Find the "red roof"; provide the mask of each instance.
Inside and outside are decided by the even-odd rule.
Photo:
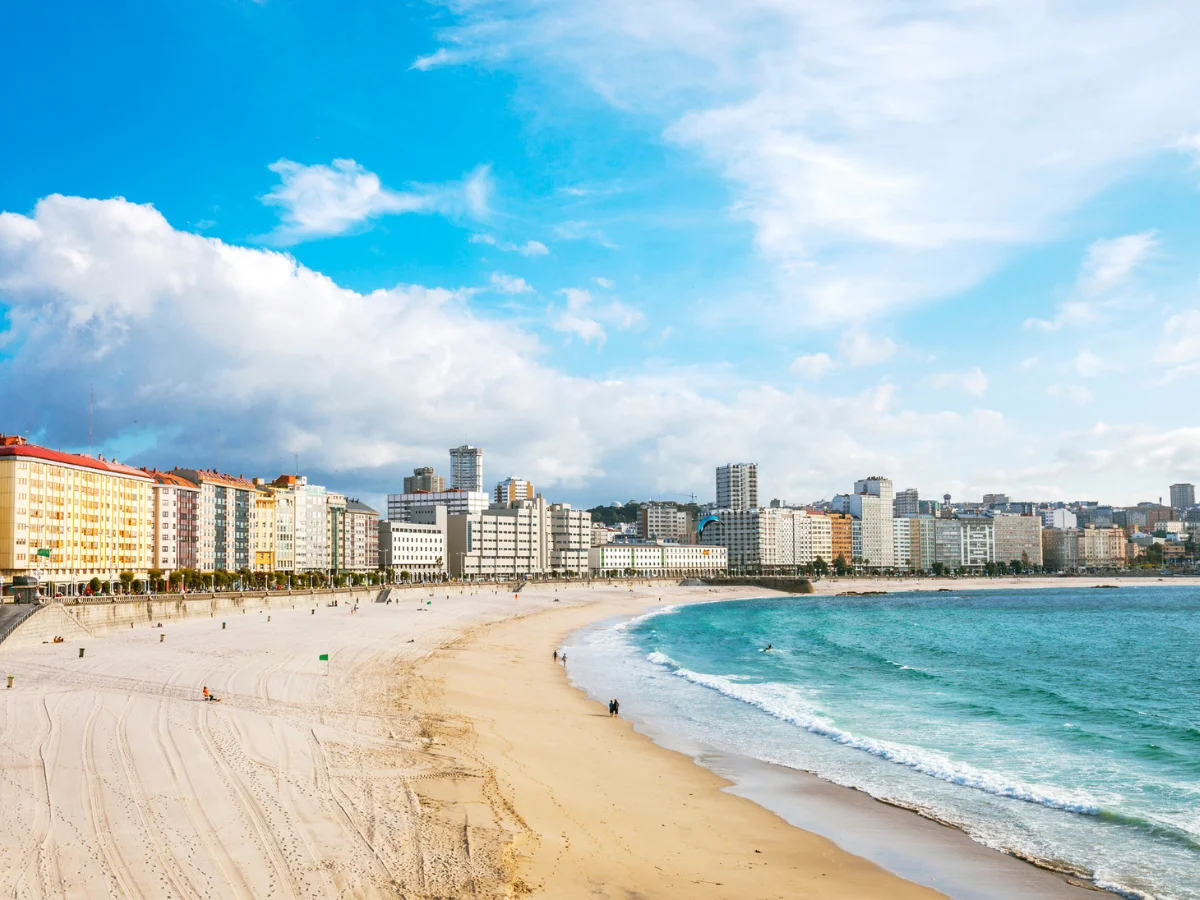
[[[86,455],[65,453],[22,442],[18,443],[5,439],[0,444],[0,458],[9,457],[22,457],[38,459],[50,462],[96,470],[104,472],[149,480],[149,476],[139,469],[114,462],[95,458]]]
[[[198,486],[189,480],[181,476],[165,472],[161,472],[155,469],[142,469],[159,484],[175,486],[195,490],[199,490]]]

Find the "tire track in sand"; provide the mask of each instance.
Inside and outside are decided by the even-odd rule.
[[[220,841],[219,832],[213,825],[196,799],[198,795],[184,765],[183,756],[172,736],[168,701],[162,701],[159,710],[158,742],[166,757],[175,782],[179,787],[185,814],[194,832],[203,843],[210,856],[224,877],[228,886],[240,900],[256,900],[255,895],[225,845]],[[205,896],[212,896],[210,891]]]
[[[197,890],[174,855],[161,839],[162,830],[151,823],[152,810],[135,767],[126,732],[129,714],[134,704],[134,698],[130,695],[116,724],[116,735],[118,754],[129,790],[129,794],[141,829],[143,840],[152,848],[165,876],[179,896],[188,900],[201,900],[202,893]]]
[[[100,694],[93,693],[92,707],[84,726],[81,745],[82,771],[85,779],[89,817],[102,861],[107,871],[105,880],[110,892],[118,898],[134,897],[139,898],[144,896],[137,886],[137,882],[114,840],[104,801],[102,781],[98,774],[95,757],[95,723],[101,707]]]
[[[285,854],[259,804],[241,782],[215,741],[209,722],[209,711],[201,709],[198,716],[198,731],[223,778],[235,796],[239,799],[244,812],[258,838],[262,849],[276,875],[277,885],[295,900],[299,900],[298,890],[301,886],[293,876],[287,865]]]
[[[41,896],[46,895],[45,886],[40,880],[41,873],[38,847],[48,838],[52,822],[52,809],[50,805],[49,786],[46,764],[50,741],[58,735],[45,698],[38,710],[46,719],[46,730],[37,747],[37,755],[30,759],[40,762],[40,777],[36,779],[35,795],[42,793],[43,797],[34,796],[34,822],[29,835],[18,854],[19,863],[14,868],[19,874],[14,883],[11,897],[20,897],[22,889],[26,884],[30,870],[37,864]],[[42,798],[46,803],[37,802]],[[60,878],[60,895],[62,894]]]

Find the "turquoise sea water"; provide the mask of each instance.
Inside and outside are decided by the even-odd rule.
[[[1053,864],[1129,896],[1200,900],[1200,590],[1171,587],[1125,587],[1117,589],[1055,589],[728,601],[677,607],[576,635],[571,646],[573,676],[600,696],[617,695],[630,713],[721,750],[804,770],[956,824],[981,843]]]

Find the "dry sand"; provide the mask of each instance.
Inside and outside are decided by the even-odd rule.
[[[20,898],[59,897],[506,897],[530,887],[546,897],[936,897],[781,820],[751,802],[716,790],[726,783],[683,757],[660,749],[574,690],[548,656],[559,634],[588,621],[655,602],[683,602],[764,592],[656,586],[630,593],[627,587],[530,590],[517,599],[504,591],[405,592],[397,604],[248,613],[219,620],[190,621],[84,641],[0,650],[0,675],[16,675],[16,688],[0,691],[0,895]],[[838,590],[877,590],[880,582],[840,582]],[[223,701],[201,702],[205,684]],[[511,617],[539,610],[554,610],[547,616]]]

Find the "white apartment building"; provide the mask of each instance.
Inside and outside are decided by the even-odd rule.
[[[1043,528],[1068,529],[1073,529],[1077,527],[1077,516],[1072,512],[1064,508],[1046,509],[1042,514]]]
[[[1039,517],[1028,515],[998,515],[993,518],[995,553],[995,561],[1009,563],[1019,561],[1027,565],[1038,566],[1043,565],[1042,532],[1042,522]]]
[[[1082,566],[1097,568],[1119,568],[1125,566],[1125,550],[1126,538],[1122,528],[1097,528],[1090,526],[1079,530],[1078,545],[1079,559]]]
[[[451,465],[451,488],[464,491],[479,492],[484,491],[483,468],[483,449],[468,445],[463,445],[449,450]]]
[[[894,517],[893,530],[894,560],[896,568],[912,571],[931,571],[935,558],[935,518],[929,515],[909,515]]]
[[[296,571],[295,562],[295,495],[292,491],[271,489],[275,500],[275,512],[274,565],[275,571],[292,573]]]
[[[758,507],[757,463],[731,463],[716,468],[716,505],[717,509],[744,510],[754,509]]]
[[[327,569],[332,575],[345,571],[344,551],[346,499],[343,494],[327,490],[325,498],[325,520],[327,556]]]
[[[819,557],[828,563],[833,559],[832,524],[828,517],[798,509],[773,507],[747,510],[723,509],[715,512],[718,521],[707,526],[701,536],[700,543],[705,546],[721,546],[727,549],[727,564],[734,567],[792,568],[809,564]]]
[[[488,495],[480,491],[450,490],[441,492],[417,492],[409,494],[389,494],[387,501],[388,521],[411,521],[415,510],[432,508],[440,506],[446,508],[448,515],[469,515],[482,512],[490,507],[490,499]]]
[[[628,574],[631,570],[638,575],[648,577],[681,577],[713,575],[727,570],[727,550],[723,547],[650,542],[623,542],[594,547],[589,552],[589,567],[592,575],[599,577],[617,577]]]
[[[935,560],[952,569],[965,568],[978,569],[995,560],[995,537],[993,519],[986,517],[965,516],[954,519],[939,519],[935,521]]]
[[[895,550],[893,534],[893,510],[894,492],[892,481],[878,476],[856,481],[854,494],[835,496],[833,503],[834,508],[851,514],[859,523],[859,539],[862,547],[855,549],[855,562],[866,567],[884,569],[895,566]]]
[[[454,576],[493,579],[508,579],[543,573],[549,570],[550,550],[550,531],[545,500],[540,496],[534,500],[521,501],[507,508],[491,508],[477,513],[448,515],[447,546],[449,570]]]
[[[407,571],[411,577],[418,579],[445,574],[447,570],[447,549],[446,545],[447,515],[445,507],[434,507],[428,511],[428,522],[404,522],[378,521],[378,534],[379,563],[382,568],[393,570],[394,577],[400,577],[401,571]]]
[[[493,501],[496,505],[505,505],[519,500],[534,499],[535,493],[533,484],[527,480],[511,476],[495,486],[492,497]]]
[[[345,506],[345,522],[343,530],[343,547],[342,554],[344,571],[360,573],[375,571],[379,566],[379,515],[377,511],[355,499],[347,499]]]
[[[687,511],[674,504],[664,503],[644,503],[639,510],[639,535],[644,540],[661,540],[688,543],[694,542],[694,530],[691,526],[691,518]]]
[[[584,510],[574,510],[567,504],[558,503],[548,506],[550,535],[550,570],[575,574],[585,574],[589,568],[589,552],[591,547],[592,533],[591,513]]]

